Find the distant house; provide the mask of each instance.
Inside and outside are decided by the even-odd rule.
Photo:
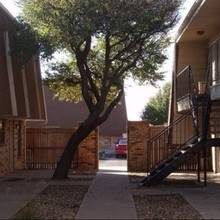
[[[83,101],[78,103],[72,103],[63,101],[59,101],[58,98],[53,98],[53,94],[46,85],[44,87],[45,99],[47,111],[47,122],[37,126],[51,127],[72,128],[77,127],[80,122],[85,120],[89,113],[86,105]],[[100,148],[106,148],[114,146],[114,142],[120,138],[126,133],[127,119],[127,115],[125,102],[125,98],[123,95],[121,102],[113,111],[107,121],[102,124],[99,129],[100,141]]]
[[[25,159],[26,149],[25,151],[26,122],[31,120],[38,121],[45,121],[46,117],[40,70],[39,62],[38,58],[34,57],[25,65],[21,68],[16,59],[11,53],[12,33],[13,25],[15,21],[13,17],[0,2],[0,177],[12,171],[19,169],[24,169],[26,163]]]

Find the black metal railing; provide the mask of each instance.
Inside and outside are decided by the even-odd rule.
[[[193,142],[197,142],[199,137],[197,131],[193,129],[192,131],[192,126],[193,128],[192,112],[199,106],[195,106],[195,107],[191,109],[168,126],[162,131],[157,135],[150,140],[149,141],[147,145],[148,165],[147,163],[148,170],[148,174],[153,170],[155,169],[167,160],[171,155],[175,154],[179,151],[181,150],[182,146]],[[175,131],[176,136],[175,137],[171,134],[174,129]],[[175,144],[172,144],[172,139],[175,139]]]
[[[213,82],[210,75],[210,59],[209,59],[207,68],[205,90],[203,95],[199,96],[197,88],[193,79],[192,71],[190,66],[188,66],[176,76],[176,98],[178,102],[186,98],[189,100],[190,104],[190,110],[189,110],[157,135],[150,140],[147,145],[147,162],[148,174],[154,170],[159,166],[166,161],[171,157],[181,151],[183,147],[189,144],[197,143],[199,139],[203,139],[204,144],[207,137],[208,130],[211,111],[210,88]],[[202,110],[202,120],[199,124],[198,112]],[[199,126],[202,128],[199,131]],[[194,126],[194,129],[191,128]]]
[[[194,81],[192,71],[190,66],[188,66],[178,74],[176,78],[176,91],[177,101],[179,101],[183,99],[188,97],[191,101],[192,107],[195,105],[196,105],[197,95],[198,93],[197,88]]]
[[[148,173],[149,173],[163,163],[171,156],[181,150],[182,146],[190,143],[198,141],[199,133],[198,113],[198,109],[200,106],[197,101],[197,96],[198,92],[194,82],[193,77],[192,71],[190,66],[188,66],[178,74],[176,80],[176,86],[177,102],[185,98],[188,98],[190,103],[190,110],[184,114],[172,123],[157,135],[150,140],[149,141],[147,147],[148,163],[147,168],[148,166]],[[194,127],[194,129],[191,128]]]

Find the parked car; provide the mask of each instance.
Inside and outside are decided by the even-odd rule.
[[[116,158],[117,158],[121,156],[127,157],[127,138],[121,138],[123,139],[118,139],[120,140],[116,143],[115,148],[115,154]]]

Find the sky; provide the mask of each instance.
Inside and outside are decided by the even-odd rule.
[[[154,97],[158,90],[159,89],[149,85],[147,86],[139,86],[136,84],[131,80],[129,80],[125,89],[125,97],[126,105],[128,120],[131,121],[137,121],[141,120],[140,118],[141,112],[142,112],[150,97]],[[166,82],[171,82],[171,78],[173,58],[173,45],[171,45],[168,49],[168,59],[164,64],[162,67],[162,71],[165,71],[165,81],[159,82],[158,83],[158,87],[162,87]],[[16,0],[0,0],[0,4],[1,2],[8,10],[13,16],[17,16],[19,13],[19,9],[16,5]],[[185,0],[185,2],[182,8],[181,13],[181,19],[179,23],[183,20],[189,10],[195,1],[196,0]],[[178,25],[174,30],[174,36],[175,34],[175,30],[176,32]]]

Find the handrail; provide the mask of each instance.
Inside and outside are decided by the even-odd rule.
[[[197,101],[197,89],[194,82],[191,68],[192,67],[188,66],[177,75],[177,79],[178,91],[180,91],[177,95],[178,101],[184,97],[188,97],[190,102],[190,106],[191,106],[190,110],[185,113],[159,133],[150,140],[148,141],[147,150],[148,160],[147,168],[149,173],[173,154],[180,150],[182,146],[190,142],[198,140],[199,135],[198,122],[198,111],[199,105]],[[176,139],[176,146],[174,150],[171,143],[172,132],[175,128],[175,133],[179,135]],[[189,116],[191,116],[193,120],[189,120]],[[194,132],[191,130],[194,125]]]
[[[147,147],[148,163],[147,165],[148,169],[148,173],[149,173],[163,162],[168,159],[171,155],[177,152],[183,145],[188,143],[192,141],[196,141],[198,137],[198,133],[196,131],[193,135],[187,134],[189,133],[182,131],[185,130],[187,126],[188,131],[192,126],[192,121],[187,119],[190,117],[188,116],[192,116],[192,112],[199,107],[197,106],[192,107],[190,110],[180,117],[159,133],[151,139],[148,142]],[[180,142],[175,149],[172,149],[172,145],[169,142],[170,135],[172,131],[172,129],[176,129],[178,133],[182,135],[183,136],[179,138]],[[180,126],[184,124],[186,126]],[[157,158],[157,160],[154,159]]]
[[[161,131],[151,139],[150,138],[149,142],[152,142],[164,133],[169,130],[173,127],[178,123],[184,119],[185,117],[190,115],[194,109],[198,107],[199,106],[195,106],[181,116],[176,120],[169,125],[164,129]]]
[[[191,68],[191,66],[188,66],[182,70],[177,76],[177,88],[178,86],[177,95],[177,100],[179,100],[183,98],[183,97],[190,96],[191,99],[194,103],[196,95],[198,94],[197,90],[197,86],[196,88]]]
[[[177,147],[162,159],[156,164],[152,167],[151,168],[148,172],[149,173],[161,165],[170,158],[172,158],[172,156],[174,156],[178,153],[183,149],[183,147],[187,146],[188,144],[197,143],[199,139],[199,137],[203,136],[202,135],[196,136],[198,135],[194,135],[191,137],[183,143],[178,145],[178,147]]]

